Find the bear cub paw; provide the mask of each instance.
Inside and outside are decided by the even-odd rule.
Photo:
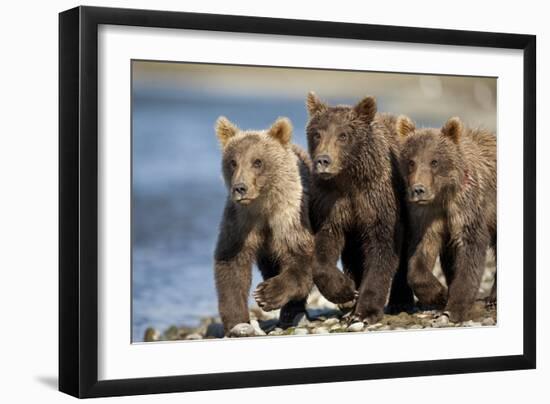
[[[253,294],[255,300],[262,310],[266,312],[279,309],[292,298],[292,293],[290,293],[289,283],[280,274],[259,284]]]

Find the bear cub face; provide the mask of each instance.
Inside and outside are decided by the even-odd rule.
[[[220,117],[216,124],[216,134],[223,148],[222,170],[225,183],[232,201],[239,205],[249,205],[260,199],[268,193],[271,184],[278,173],[285,171],[285,164],[289,164],[284,157],[283,148],[289,144],[292,133],[292,127],[290,121],[285,118],[280,118],[266,131],[242,131],[224,117]]]
[[[407,191],[407,198],[410,203],[418,205],[426,205],[441,202],[445,195],[452,194],[459,186],[461,182],[461,175],[459,153],[457,153],[463,126],[459,118],[450,118],[441,129],[416,129],[415,125],[408,117],[400,116],[397,120],[396,129],[403,142],[400,163],[400,168],[406,181]]]
[[[356,149],[360,146],[360,142],[365,141],[359,136],[353,136],[358,132],[370,132],[369,124],[376,113],[376,103],[373,97],[367,97],[353,107],[343,106],[330,107],[319,99],[314,93],[310,91],[306,103],[310,119],[306,128],[309,150],[313,163],[313,172],[316,177],[325,180],[333,178],[342,172],[348,171],[349,167],[355,164]]]

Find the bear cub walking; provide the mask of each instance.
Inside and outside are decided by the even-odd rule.
[[[486,252],[490,246],[496,254],[497,227],[496,222],[496,136],[486,131],[466,129],[458,118],[450,118],[441,129],[416,129],[414,124],[408,117],[400,116],[397,121],[396,127],[403,140],[401,155],[401,167],[407,186],[412,239],[408,272],[409,283],[421,304],[444,307],[451,321],[457,322],[465,320],[476,299],[485,267]],[[448,292],[432,273],[438,255],[449,287]],[[489,300],[496,301],[496,277]]]
[[[404,307],[413,303],[413,296],[406,282],[406,255],[402,253],[405,240],[404,216],[404,186],[398,164],[398,140],[395,130],[395,117],[377,113],[376,100],[371,97],[366,97],[354,106],[330,106],[319,100],[314,93],[309,93],[307,100],[309,119],[307,126],[307,136],[310,155],[313,161],[311,216],[315,239],[315,249],[313,265],[314,282],[325,297],[335,303],[346,303],[356,300],[349,320],[374,323],[380,320],[391,288],[390,305]],[[342,261],[344,274],[336,267],[339,257]]]
[[[305,310],[305,301],[312,286],[311,262],[313,249],[313,238],[310,227],[308,209],[309,162],[306,153],[291,143],[292,127],[288,119],[280,118],[266,131],[242,131],[225,118],[220,116],[216,125],[216,132],[223,149],[222,170],[228,194],[215,252],[215,276],[219,310],[226,334],[237,324],[249,322],[248,298],[251,285],[251,266],[256,263],[264,279],[254,292],[255,299],[263,310],[269,311],[281,308],[281,322],[290,320],[298,312]]]

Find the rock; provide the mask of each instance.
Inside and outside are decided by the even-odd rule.
[[[402,331],[406,329],[403,327],[395,327],[394,330],[397,331]]]
[[[383,326],[378,328],[378,330],[383,331],[385,331],[390,330],[390,326],[388,325],[383,325]]]
[[[339,319],[337,318],[329,318],[323,322],[323,325],[327,327],[331,327],[332,326],[340,323]]]
[[[273,336],[278,336],[283,335],[283,329],[276,327],[275,329],[268,333],[268,335]]]
[[[266,334],[261,328],[258,321],[256,320],[251,320],[250,323],[254,329],[255,335],[260,336],[265,336]]]
[[[480,322],[474,322],[473,320],[469,320],[464,322],[461,324],[463,327],[478,327],[482,325]]]
[[[307,328],[312,329],[320,327],[322,323],[321,321],[311,321],[306,324]]]
[[[157,330],[151,327],[148,327],[145,332],[144,337],[144,341],[147,342],[152,342],[157,341],[159,340],[161,335],[160,334]]]
[[[278,319],[272,319],[270,320],[260,320],[258,321],[262,330],[264,330],[266,332],[272,331],[274,329],[278,327],[280,328]]]
[[[484,326],[492,326],[496,325],[496,324],[495,320],[491,317],[484,319],[481,324]]]
[[[296,327],[309,327],[311,323],[307,317],[308,316],[304,316],[297,322]]]
[[[449,325],[449,317],[446,315],[440,315],[440,316],[434,319],[431,323],[432,327],[437,328],[445,327]]]
[[[369,331],[375,330],[378,329],[383,326],[383,324],[379,322],[378,323],[370,324],[372,325],[367,325],[366,329]]]
[[[331,331],[340,330],[338,329],[343,329],[342,325],[339,323],[333,325],[328,329]]]
[[[304,328],[299,327],[294,329],[294,335],[305,335],[309,334],[309,331],[305,328]]]
[[[254,328],[251,324],[245,323],[240,323],[236,325],[229,331],[229,336],[232,337],[247,337],[254,336],[255,332]]]
[[[363,322],[356,322],[351,324],[347,327],[347,331],[350,332],[358,332],[363,331],[363,330],[365,326]]]
[[[223,338],[224,336],[224,331],[223,324],[219,323],[212,323],[208,325],[205,335],[205,337],[210,338]]]
[[[179,329],[175,326],[171,326],[166,330],[164,332],[164,338],[167,340],[177,340],[180,334]]]
[[[194,333],[187,335],[185,338],[185,340],[198,340],[203,339],[202,335],[195,333]]]
[[[329,332],[329,330],[325,327],[321,327],[313,329],[312,333],[315,334],[328,334]]]
[[[410,325],[409,329],[423,329],[423,326],[419,324],[415,324],[411,326]]]

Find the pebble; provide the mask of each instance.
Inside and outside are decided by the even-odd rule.
[[[425,328],[421,325],[419,324],[415,324],[411,326],[410,325],[409,329],[422,329]]]
[[[240,323],[236,325],[229,331],[229,336],[232,337],[247,337],[254,336],[255,332],[254,328],[251,324],[245,323]]]
[[[212,338],[223,338],[224,336],[224,332],[223,325],[220,323],[213,323],[209,325],[208,326],[206,332],[205,337]]]
[[[340,323],[338,322],[340,322],[338,318],[329,318],[323,322],[323,325],[329,327],[335,325]]]
[[[296,325],[298,327],[309,327],[311,323],[308,319],[307,316],[303,316],[298,322]]]
[[[333,325],[329,328],[330,330],[331,331],[338,330],[343,328],[341,324],[339,322]]]
[[[383,324],[379,322],[379,323],[372,324],[367,326],[366,329],[370,331],[370,330],[374,330],[378,329],[383,326]]]
[[[251,320],[250,323],[254,329],[255,335],[260,336],[265,336],[266,334],[260,327],[259,322],[256,320]]]
[[[465,327],[478,327],[482,325],[480,322],[474,322],[473,320],[470,320],[463,322],[461,325]]]
[[[487,318],[486,318],[482,321],[482,325],[485,326],[494,326],[496,324],[495,320],[491,317]]]
[[[329,332],[329,330],[325,327],[321,327],[313,329],[312,333],[315,334],[328,334]]]
[[[356,322],[351,324],[347,327],[347,331],[350,332],[358,332],[363,331],[364,327],[365,326],[363,322]]]
[[[432,327],[436,328],[445,327],[449,325],[449,320],[448,316],[444,315],[441,315],[433,320],[431,324],[433,326]]]
[[[150,327],[146,329],[144,337],[144,341],[147,342],[152,342],[157,341],[159,340],[161,335],[160,334],[157,330],[151,327]]]
[[[305,335],[309,334],[309,331],[305,328],[296,328],[294,331],[293,335]]]
[[[282,329],[277,327],[275,329],[268,333],[268,335],[273,336],[278,336],[283,334],[283,330]]]
[[[187,340],[199,340],[203,339],[202,335],[195,333],[193,333],[188,335],[184,338]]]

